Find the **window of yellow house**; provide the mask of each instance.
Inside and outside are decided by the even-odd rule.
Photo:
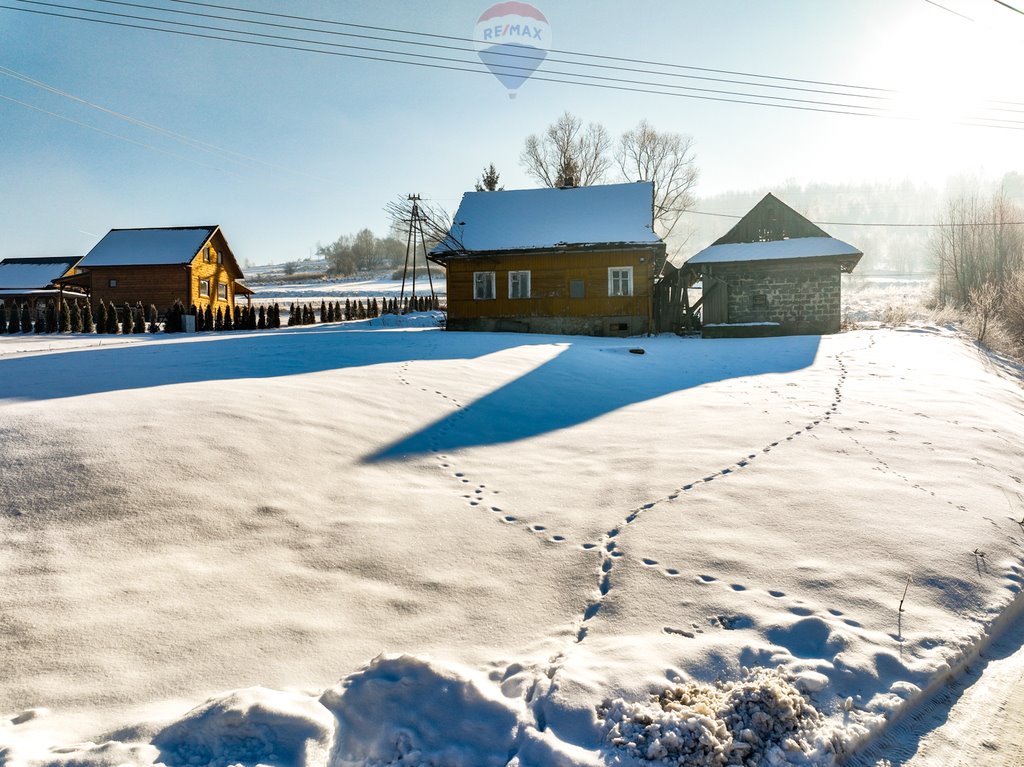
[[[217,291],[219,300],[227,301],[228,297],[227,290],[227,284],[222,282],[218,282]]]
[[[210,297],[210,279],[201,279],[199,282],[199,296]]]
[[[203,260],[206,264],[211,262],[211,246],[206,246],[203,250]]]

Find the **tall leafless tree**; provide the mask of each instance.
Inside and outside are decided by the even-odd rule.
[[[558,120],[547,128],[542,135],[532,134],[526,139],[520,160],[525,170],[542,184],[549,187],[570,186],[587,186],[601,182],[611,166],[610,150],[613,142],[606,129],[598,123],[591,123],[585,126],[579,118],[567,111]]]
[[[654,220],[660,236],[666,238],[672,233],[682,213],[696,202],[693,193],[699,174],[695,160],[692,137],[670,132],[660,132],[654,129],[647,120],[642,120],[637,126],[622,135],[616,154],[616,160],[624,181],[648,181],[654,184]]]

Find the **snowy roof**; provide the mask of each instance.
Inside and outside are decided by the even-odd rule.
[[[214,226],[128,229],[112,229],[82,260],[78,266],[85,268],[89,267],[186,264],[191,262],[218,227]]]
[[[736,262],[778,260],[805,258],[848,256],[858,258],[864,254],[853,246],[833,237],[802,237],[789,239],[746,243],[729,243],[709,246],[689,259],[686,263],[691,265]]]
[[[80,260],[79,256],[55,257],[25,258],[8,258],[0,261],[0,289],[17,290],[46,288],[54,280],[62,276]]]
[[[647,182],[573,188],[557,188],[465,193],[455,216],[449,239],[433,248],[432,255],[519,250],[533,250],[575,245],[604,243],[653,244],[662,242],[652,229],[653,184]]]

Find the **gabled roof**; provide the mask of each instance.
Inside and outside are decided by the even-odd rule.
[[[769,192],[722,237],[715,241],[712,245],[770,241],[795,238],[812,237],[829,237],[829,235],[802,215],[781,201]]]
[[[856,266],[863,254],[858,248],[832,237],[812,222],[769,193],[743,217],[722,237],[686,261],[686,265],[694,265],[818,258],[838,260],[841,270],[849,272]]]
[[[53,281],[61,277],[81,260],[81,256],[58,256],[53,257],[19,258],[7,258],[0,261],[0,290],[34,290],[48,288]]]
[[[750,243],[736,243],[716,244],[704,249],[687,261],[689,265],[750,261],[779,260],[802,258],[845,256],[860,258],[863,254],[856,248],[840,240],[827,236],[825,237],[808,237]]]
[[[443,257],[481,253],[551,249],[575,245],[616,244],[661,244],[652,227],[653,184],[646,182],[572,188],[548,188],[487,192],[471,192],[464,194],[448,238],[433,249],[430,255]]]
[[[218,229],[216,225],[209,226],[157,228],[111,229],[77,265],[81,268],[118,266],[171,265],[190,263]]]

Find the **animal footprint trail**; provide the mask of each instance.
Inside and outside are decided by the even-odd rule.
[[[470,489],[466,486],[472,486],[469,492],[462,492],[461,497],[469,508],[476,510],[485,510],[493,514],[497,521],[507,526],[517,526],[521,521],[516,515],[504,512],[502,507],[494,504],[495,496],[500,495],[500,490],[488,488],[486,484],[481,483],[473,486],[472,480],[465,471],[458,470],[453,466],[451,456],[441,453],[442,440],[464,419],[466,412],[463,403],[454,397],[440,390],[420,387],[420,391],[438,396],[457,411],[431,439],[429,447],[438,462],[439,467],[447,472],[463,491]],[[409,375],[410,362],[404,362],[399,366],[398,377],[402,384],[411,386]],[[544,534],[549,529],[544,524],[521,526],[528,533],[535,536]],[[562,544],[568,541],[567,535],[555,533],[543,536],[547,543]]]

